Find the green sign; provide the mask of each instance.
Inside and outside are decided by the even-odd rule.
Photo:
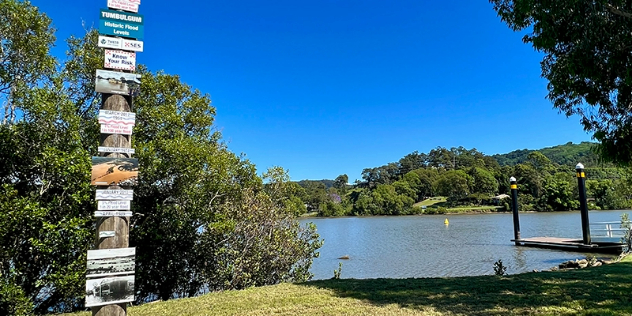
[[[142,15],[129,13],[125,12],[101,9],[99,33],[103,35],[109,35],[137,39],[143,39],[144,31],[143,27],[144,19]]]
[[[103,20],[114,20],[112,21],[127,23],[139,25],[144,25],[144,19],[142,15],[118,11],[103,9],[101,9],[100,19]]]

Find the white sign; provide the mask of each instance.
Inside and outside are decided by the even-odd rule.
[[[131,205],[130,201],[126,200],[118,201],[114,200],[116,201],[98,201],[98,210],[102,211],[117,210],[130,210]]]
[[[99,238],[104,238],[115,237],[115,231],[103,231],[99,232]]]
[[[129,125],[123,125],[118,124],[114,125],[101,125],[100,132],[103,134],[115,134],[128,135],[132,135],[133,126]]]
[[[96,190],[96,200],[129,200],[129,201],[133,200],[133,190]]]
[[[122,70],[135,71],[136,57],[136,53],[116,50],[111,50],[105,49],[104,68],[117,69]]]
[[[138,9],[140,4],[140,0],[108,0],[107,3],[108,8],[121,10],[133,12],[138,12]]]
[[[130,40],[121,38],[110,37],[106,36],[99,36],[98,41],[98,46],[104,48],[109,48],[122,50],[129,51],[142,52],[144,47],[143,41]]]
[[[132,126],[135,125],[135,113],[131,112],[114,111],[104,110],[99,111],[98,119],[99,123],[105,125],[128,125]]]
[[[135,153],[135,149],[131,148],[108,147],[98,147],[98,152],[103,153],[117,153],[130,154],[130,155]]]
[[[133,213],[130,211],[95,211],[94,216],[97,217],[132,217]]]
[[[85,307],[99,306],[117,304],[134,301],[134,286],[135,280],[133,275],[127,276],[119,276],[103,278],[86,279],[85,296]]]

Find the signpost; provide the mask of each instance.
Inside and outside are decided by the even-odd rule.
[[[135,114],[131,111],[132,97],[139,94],[141,75],[130,73],[136,70],[136,52],[143,52],[144,43],[135,39],[142,39],[144,34],[144,16],[137,14],[140,0],[107,0],[108,8],[116,10],[101,9],[100,14],[98,47],[106,48],[104,59],[104,68],[116,69],[121,71],[96,70],[95,91],[102,94],[102,101],[98,119],[101,126],[101,141],[98,151],[101,156],[92,158],[92,184],[102,188],[96,190],[95,198],[98,202],[98,209],[95,213],[97,231],[96,250],[88,250],[88,258],[85,307],[92,307],[92,316],[127,316],[127,303],[134,301],[134,290],[135,248],[129,248],[129,222],[132,215],[131,206],[133,191],[120,188],[134,185],[138,177],[138,160],[129,157],[136,152],[131,147],[131,136],[135,121]]]
[[[141,41],[131,40],[120,38],[105,36],[99,36],[98,41],[98,46],[103,48],[107,48],[123,50],[130,51],[138,52],[142,52],[145,44]]]
[[[128,52],[116,50],[110,50],[106,49],[105,54],[104,67],[107,68],[134,71],[136,66],[136,53],[132,52]]]

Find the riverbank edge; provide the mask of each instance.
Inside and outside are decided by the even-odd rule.
[[[343,314],[384,315],[396,314],[401,315],[536,315],[580,314],[585,315],[632,315],[632,300],[628,299],[632,275],[632,256],[627,256],[616,263],[584,269],[534,272],[503,276],[492,275],[445,278],[371,279],[354,279],[320,280],[294,284],[288,283],[240,290],[209,293],[198,297],[146,304],[129,308],[129,316],[170,315],[200,316],[205,315],[339,315]],[[64,315],[87,316],[89,311]]]
[[[317,212],[312,212],[300,215],[296,219],[313,218],[333,218],[356,217],[364,217],[407,216],[441,215],[465,215],[488,214],[510,214],[513,212],[504,210],[503,211],[489,210],[476,210],[466,209],[464,210],[451,211],[449,210],[444,213],[438,213],[428,214],[424,213],[414,214],[403,214],[395,215],[391,214],[387,215],[355,215],[333,216],[319,216]],[[520,211],[519,214],[544,213],[558,213],[579,212],[579,210],[570,210],[568,211]],[[590,212],[611,211],[628,211],[632,213],[632,209],[623,209],[621,210],[589,210]]]

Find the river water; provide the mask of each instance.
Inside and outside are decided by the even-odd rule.
[[[333,277],[333,271],[338,268],[339,261],[343,263],[341,277],[357,279],[464,276],[493,274],[493,264],[501,258],[509,274],[548,269],[565,261],[586,257],[585,253],[522,247],[516,246],[510,241],[513,237],[513,222],[511,213],[493,213],[489,214],[458,215],[389,216],[329,218],[308,218],[299,221],[316,223],[319,235],[326,241],[320,251],[320,257],[315,259],[311,271],[316,279],[327,279]],[[520,213],[521,238],[546,236],[582,239],[581,217],[579,212]],[[629,211],[591,211],[589,217],[591,223],[620,221],[621,214]],[[343,256],[350,256],[348,260],[337,259]],[[608,255],[596,255],[605,258],[612,257]],[[592,232],[595,240],[598,232]],[[443,223],[447,217],[449,225]]]

